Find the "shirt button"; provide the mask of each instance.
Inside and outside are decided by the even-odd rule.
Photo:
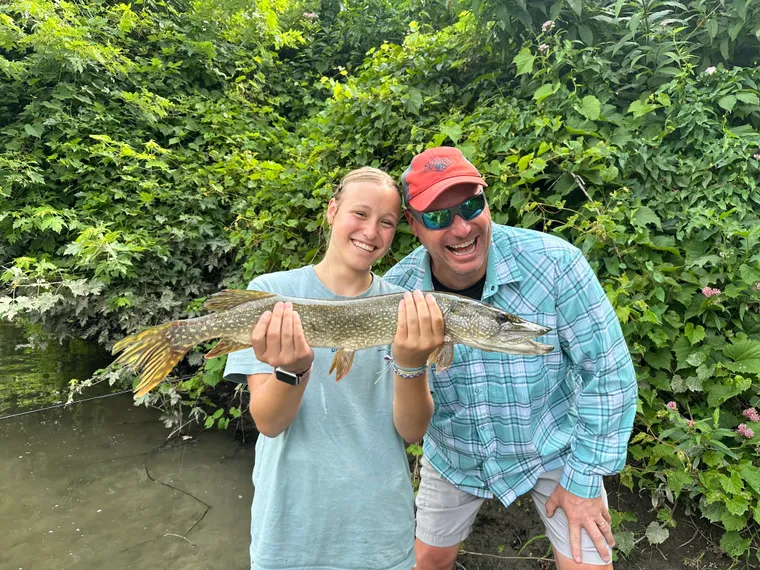
[[[475,388],[474,392],[477,393],[479,393],[480,390],[477,388]]]

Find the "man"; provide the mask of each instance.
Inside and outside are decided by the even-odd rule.
[[[454,567],[460,543],[468,536],[478,510],[486,498],[497,496],[505,506],[529,491],[544,523],[560,570],[611,567],[610,547],[614,546],[602,477],[619,472],[625,464],[626,451],[636,407],[637,387],[631,359],[615,314],[591,268],[578,249],[559,238],[537,232],[492,223],[484,192],[486,184],[475,167],[455,148],[442,147],[427,150],[416,156],[402,178],[407,222],[422,245],[389,271],[384,278],[407,289],[450,291],[478,299],[553,329],[538,340],[556,347],[548,355],[520,356],[485,352],[457,345],[451,369],[429,375],[436,410],[426,435],[417,504],[416,556],[418,570],[449,570]]]

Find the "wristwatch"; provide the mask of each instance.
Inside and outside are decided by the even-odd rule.
[[[283,370],[279,368],[275,368],[274,373],[277,379],[290,385],[298,385],[308,380],[311,372],[311,366],[306,371],[299,373],[295,373]]]

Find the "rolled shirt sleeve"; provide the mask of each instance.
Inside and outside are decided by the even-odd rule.
[[[570,257],[568,265],[560,275],[557,285],[557,325],[561,347],[571,360],[575,371],[581,378],[581,391],[576,401],[578,418],[571,444],[571,452],[564,467],[560,484],[568,491],[583,498],[597,498],[601,492],[602,477],[618,473],[625,465],[628,443],[635,415],[637,398],[637,383],[631,358],[616,315],[592,269],[580,251],[576,250]]]

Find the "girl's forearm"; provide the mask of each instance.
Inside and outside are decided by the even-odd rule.
[[[402,378],[394,374],[394,389],[393,414],[394,426],[401,437],[408,442],[414,442],[419,440],[424,436],[433,413],[434,406],[427,380],[427,372],[418,378]]]
[[[283,432],[294,420],[300,408],[303,396],[308,380],[298,385],[290,385],[277,379],[274,374],[272,374],[251,393],[250,410],[258,431],[265,436],[273,438]]]

